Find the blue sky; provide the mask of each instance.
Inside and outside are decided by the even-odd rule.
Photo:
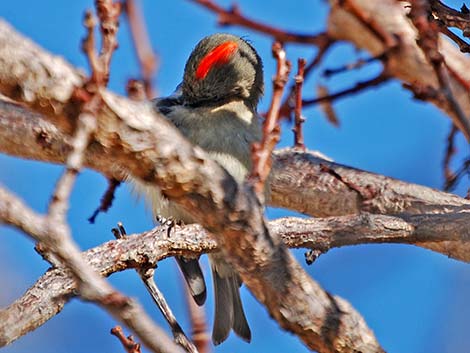
[[[306,269],[325,289],[350,301],[363,315],[385,349],[392,353],[434,353],[465,351],[469,344],[470,310],[466,299],[470,297],[470,271],[467,265],[417,247],[398,245],[368,245],[335,249],[324,255],[310,268],[303,263],[303,251],[293,251]],[[449,120],[433,106],[412,100],[410,93],[402,88],[399,82],[392,82],[375,90],[339,101],[334,105],[341,123],[339,128],[333,127],[316,108],[305,109],[307,147],[321,151],[340,163],[439,189],[443,183],[441,163],[443,159],[446,137],[450,128]],[[152,44],[160,57],[160,68],[154,82],[160,95],[169,95],[181,80],[185,60],[198,40],[209,34],[224,31],[248,37],[264,59],[267,93],[259,109],[264,112],[269,104],[274,62],[270,55],[271,39],[242,28],[218,28],[215,16],[188,1],[148,1],[142,2]],[[87,70],[86,61],[79,48],[84,32],[81,23],[85,9],[93,7],[93,1],[48,1],[19,0],[0,2],[0,15],[44,48]],[[59,314],[42,327],[2,351],[7,353],[28,352],[122,352],[117,340],[107,332],[116,323],[104,312],[93,305],[75,299]],[[141,202],[134,199],[125,185],[119,189],[112,209],[106,214],[101,214],[93,226],[87,222],[106,187],[106,180],[95,172],[85,171],[79,177],[73,196],[69,219],[76,240],[84,250],[113,238],[109,230],[119,221],[123,221],[129,233],[139,232],[150,228],[153,222]],[[2,242],[0,249],[0,277],[3,281],[0,297],[0,306],[6,305],[23,293],[48,267],[33,250],[33,243],[12,228],[0,227]],[[296,337],[283,332],[247,290],[242,288],[243,300],[254,339],[249,346],[233,336],[213,351],[218,352],[308,352]],[[243,12],[286,29],[310,33],[321,31],[325,26],[328,7],[325,1],[313,0],[257,2],[245,0],[238,2]],[[62,169],[57,166],[20,160],[0,155],[0,182],[25,199],[35,210],[43,212],[54,184]],[[126,80],[139,74],[126,21],[122,20],[119,35],[120,47],[113,58],[110,88],[123,95]],[[181,292],[181,283],[174,261],[162,261],[157,271],[157,281],[183,325],[187,328],[185,300]],[[305,83],[305,97],[313,97],[318,81],[335,91],[380,73],[380,65],[373,64],[352,74],[343,74],[327,80],[316,74]],[[138,298],[157,321],[167,328],[133,270],[111,276],[111,282],[128,295]],[[326,56],[325,61],[330,68],[368,56],[347,45],[338,45]],[[310,58],[314,53],[313,49],[297,45],[287,45],[287,54],[294,63],[299,56]],[[460,135],[455,166],[464,158],[468,146]],[[290,146],[292,142],[290,127],[285,124],[281,146]],[[293,214],[284,210],[268,209],[268,217],[276,217]],[[467,178],[454,192],[463,196],[469,183]],[[212,289],[209,287],[208,320],[212,321]],[[458,1],[447,1],[449,5],[460,6]],[[223,5],[229,6],[230,1],[217,1]],[[207,271],[208,265],[205,258],[202,264]]]

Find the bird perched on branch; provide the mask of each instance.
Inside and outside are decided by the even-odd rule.
[[[233,176],[236,181],[242,183],[251,166],[250,145],[260,139],[259,117],[257,113],[257,104],[264,90],[262,62],[254,48],[245,40],[231,34],[214,34],[203,39],[197,44],[186,63],[183,80],[175,94],[167,98],[161,98],[154,101],[156,109],[175,125],[187,139],[204,150]],[[249,342],[252,336],[243,309],[239,292],[241,281],[237,273],[225,260],[222,251],[209,255],[211,265],[215,294],[215,311],[212,338],[214,344],[219,344],[227,338],[231,329],[241,338]],[[192,216],[177,205],[164,198],[157,187],[135,182],[137,191],[142,193],[150,203],[155,214],[181,221],[187,224],[194,223]],[[178,262],[194,299],[200,306],[204,303],[206,295],[205,283],[197,259],[177,258]]]

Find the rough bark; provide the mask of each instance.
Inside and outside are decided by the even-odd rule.
[[[280,241],[281,234],[289,246],[307,246],[325,252],[329,247],[371,242],[397,242],[417,244],[466,261],[470,259],[468,221],[469,201],[452,195],[322,160],[310,152],[277,151],[271,183],[271,204],[322,217],[340,216],[321,220],[280,220],[281,224],[271,223],[269,232],[262,214],[262,208],[247,185],[237,185],[230,176],[200,150],[188,144],[175,129],[155,113],[149,104],[132,102],[106,91],[100,91],[104,103],[98,115],[98,130],[86,156],[85,165],[106,175],[122,179],[128,174],[159,186],[166,196],[188,209],[201,224],[214,235],[218,244],[239,271],[246,284],[282,327],[298,335],[309,348],[324,352],[378,352],[382,350],[358,313],[346,302],[325,292],[302,270]],[[83,74],[65,61],[48,53],[17,33],[5,22],[0,21],[0,93],[24,106],[0,99],[0,152],[53,163],[63,163],[70,148],[70,134],[74,128],[80,105],[73,92],[85,82]],[[383,18],[382,27],[391,35],[399,34],[400,49],[391,53],[386,67],[390,74],[406,83],[437,87],[435,75],[416,43],[416,31],[405,15],[403,3],[390,0],[384,1],[350,0],[369,18]],[[68,273],[61,269],[51,269],[23,297],[1,312],[0,342],[7,344],[57,314],[73,293],[74,283]],[[87,252],[87,260],[104,275],[130,267],[152,264],[165,257],[192,251],[199,253],[212,250],[217,246],[199,227],[175,246],[169,243],[177,238],[163,240],[148,233],[131,241],[141,241],[132,252],[122,250],[131,240],[111,242]],[[351,12],[333,1],[327,31],[334,38],[349,41],[375,55],[384,51],[384,44]],[[469,81],[468,60],[446,40],[442,40],[441,47],[447,64],[461,77]],[[470,98],[456,77],[450,77],[452,92],[465,114],[470,118]],[[453,118],[453,111],[441,100],[430,100]],[[363,214],[363,211],[394,216]]]
[[[392,77],[415,87],[430,87],[439,91],[439,85],[435,71],[416,42],[418,36],[416,29],[406,15],[409,10],[407,1],[385,0],[378,1],[362,0],[348,0],[368,21],[377,23],[380,18],[379,26],[384,33],[392,38],[398,35],[398,49],[388,52],[387,71]],[[383,41],[374,34],[351,10],[351,6],[342,6],[340,0],[330,0],[331,10],[329,14],[327,29],[329,35],[338,40],[344,40],[352,43],[358,48],[363,49],[375,56],[381,54],[387,49]],[[445,60],[446,64],[453,73],[448,78],[452,94],[463,112],[467,120],[470,120],[470,97],[461,80],[470,81],[470,72],[468,68],[470,64],[470,58],[462,53],[448,38],[441,36],[439,43],[439,49]],[[426,100],[434,104],[450,116],[456,125],[462,128],[451,106],[444,100],[427,97]]]
[[[93,142],[103,148],[103,157],[113,160],[117,167],[136,178],[158,186],[167,197],[188,210],[196,220],[215,236],[225,254],[239,272],[244,282],[282,327],[298,335],[309,348],[324,352],[351,351],[382,352],[380,346],[360,315],[344,300],[332,297],[310,278],[289,253],[278,237],[270,235],[263,218],[263,208],[248,185],[238,185],[231,176],[201,150],[189,144],[170,123],[156,114],[150,103],[133,102],[101,89],[102,105],[96,115],[98,125]],[[0,21],[0,92],[45,115],[64,131],[69,131],[80,111],[73,95],[81,77],[70,65],[56,59],[54,65],[43,64],[54,59],[50,54],[43,52],[29,41],[13,31],[6,23]],[[61,83],[61,89],[57,92],[55,84],[58,79]],[[68,72],[76,80],[65,80]]]
[[[408,217],[395,217],[382,215],[364,214],[316,219],[282,218],[269,223],[270,231],[274,234],[280,236],[287,246],[293,248],[308,248],[325,252],[334,247],[370,243],[404,243],[417,245],[431,241],[439,241],[443,239],[467,240],[470,236],[470,218],[467,211],[457,214],[435,215],[416,215]],[[127,269],[153,267],[163,259],[177,255],[193,256],[218,250],[217,242],[199,225],[195,224],[177,228],[171,237],[167,237],[166,228],[160,227],[137,235],[133,235],[121,240],[113,240],[84,252],[85,259],[96,270],[104,276]],[[63,307],[74,295],[75,284],[70,273],[60,268],[48,271],[20,298],[6,308],[0,311],[0,322],[5,323],[0,326],[1,345],[8,344],[41,325],[61,311]],[[0,214],[7,211],[0,202]]]
[[[312,152],[300,152],[290,149],[276,151],[272,176],[270,180],[271,197],[270,206],[286,208],[317,217],[337,216],[367,212],[381,214],[409,216],[421,214],[438,214],[457,213],[470,210],[470,201],[452,194],[345,166],[325,160]],[[31,112],[16,104],[0,100],[0,151],[15,156],[30,159],[62,164],[67,153],[70,149],[69,136],[61,131],[52,123],[39,114]],[[99,144],[93,144],[86,154],[85,165],[105,175],[114,177],[122,180],[125,170],[117,167],[115,160],[108,158],[109,152]],[[434,243],[431,239],[419,245],[464,261],[470,261],[470,246],[465,237],[440,240]]]

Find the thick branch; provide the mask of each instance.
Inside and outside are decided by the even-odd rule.
[[[468,243],[470,238],[470,222],[469,211],[454,214],[440,215],[418,215],[406,217],[395,217],[380,215],[365,214],[319,219],[284,218],[269,222],[271,232],[281,237],[287,246],[298,248],[308,248],[325,252],[332,248],[348,245],[371,243],[405,243],[419,245],[425,243],[449,240],[460,240]],[[167,237],[166,230],[163,226],[135,236],[130,236],[117,241],[111,241],[83,253],[85,258],[92,267],[104,276],[130,268],[146,268],[154,266],[160,261],[168,257],[178,255],[194,255],[218,250],[216,241],[200,226],[195,224],[182,227],[177,227],[171,237]],[[38,327],[60,312],[74,294],[75,283],[67,272],[60,268],[49,270],[20,298],[6,308],[0,311],[0,346],[8,344]],[[468,254],[465,261],[470,262]],[[0,206],[0,213],[5,211]]]
[[[271,198],[269,205],[286,208],[318,217],[334,216],[360,213],[364,211],[381,214],[409,214],[450,213],[470,209],[470,201],[460,197],[426,187],[401,181],[327,161],[311,152],[301,152],[290,149],[275,151],[272,177],[270,179]],[[15,156],[55,163],[64,163],[64,154],[70,149],[68,136],[61,132],[52,124],[37,114],[31,113],[23,108],[0,100],[0,151]],[[122,179],[124,174],[122,169],[118,170],[115,163],[111,163],[105,150],[97,144],[93,144],[86,156],[86,165],[100,173]],[[470,256],[469,246],[459,241],[451,241],[447,243],[434,244],[428,243],[422,245],[457,258],[467,260]]]
[[[189,144],[169,122],[156,114],[150,103],[134,102],[103,90],[99,90],[104,103],[97,115],[98,127],[94,143],[101,145],[105,153],[117,166],[136,178],[158,186],[164,195],[188,211],[198,222],[215,235],[224,253],[239,272],[243,280],[255,296],[266,306],[269,312],[284,329],[296,333],[307,346],[320,352],[347,351],[381,352],[382,350],[361,316],[346,302],[332,297],[312,280],[289,253],[278,237],[270,235],[264,222],[263,209],[250,187],[238,185],[228,173],[203,153],[203,151]],[[54,87],[54,66],[45,70],[40,60],[51,57],[35,48],[34,65],[27,65],[17,61],[18,56],[25,59],[30,55],[31,44],[4,23],[0,23],[0,57],[4,65],[0,65],[0,93],[13,96],[11,87],[16,86],[15,97],[29,106],[37,109],[38,101],[42,101],[41,112],[57,121],[65,120],[79,113],[72,98],[64,102],[55,98],[55,89],[47,90],[47,87]],[[40,82],[40,89],[33,89],[25,100],[25,88],[39,88],[37,82],[23,85],[23,76],[33,77]],[[65,70],[73,71],[73,68],[64,63]],[[70,93],[74,87],[62,87]],[[24,71],[28,74],[18,75],[15,73]],[[49,105],[53,100],[56,106]]]
[[[354,8],[362,13],[363,18],[380,19],[380,27],[389,36],[399,36],[399,48],[389,53],[387,63],[387,72],[392,76],[408,84],[420,87],[431,87],[435,90],[439,90],[439,83],[434,70],[417,44],[417,31],[411,22],[406,16],[407,11],[406,2],[393,0],[372,1],[368,0],[349,0],[349,3],[354,3]],[[328,33],[333,39],[350,41],[359,48],[367,50],[374,56],[381,54],[387,49],[386,44],[379,38],[351,12],[341,5],[342,1],[334,0],[329,0],[332,5],[328,23]],[[462,80],[470,81],[470,72],[468,68],[470,64],[470,59],[464,55],[446,37],[441,37],[439,41],[439,49],[449,69],[457,75],[449,75],[449,86],[454,99],[460,107],[467,120],[470,120],[470,99],[467,88],[460,84]],[[436,105],[451,117],[460,130],[465,131],[452,106],[445,100],[429,97],[425,99]]]
[[[408,213],[436,213],[451,212],[470,209],[470,201],[455,195],[418,185],[405,182],[327,161],[310,151],[302,152],[285,149],[274,152],[273,176],[270,180],[271,198],[269,205],[286,208],[318,217],[352,214],[364,211],[383,214]],[[23,158],[53,163],[63,164],[67,153],[70,149],[70,137],[61,131],[53,124],[37,113],[33,113],[16,104],[0,100],[0,152]],[[125,175],[124,169],[116,167],[116,163],[108,158],[108,149],[95,143],[89,149],[85,159],[86,166],[108,176],[123,180]],[[349,186],[331,174],[322,170],[322,166],[326,166],[351,183]],[[359,187],[355,190],[349,187],[353,184]]]
[[[66,268],[61,269],[62,273],[67,273],[82,298],[96,301],[117,319],[132,329],[153,352],[170,353],[181,353],[182,351],[159,327],[155,325],[139,304],[134,300],[125,297],[113,289],[110,284],[101,277],[84,259],[76,246],[71,239],[67,227],[59,222],[51,223],[48,218],[38,215],[6,190],[0,187],[0,222],[15,226],[39,242],[43,243],[61,259]],[[0,335],[0,346],[7,344],[7,337]],[[34,323],[33,318],[27,318],[30,322]],[[53,288],[44,288],[49,292]]]
[[[382,214],[416,214],[457,212],[470,209],[470,201],[460,197],[422,186],[403,182],[387,177],[326,161],[310,152],[300,152],[287,149],[275,152],[271,186],[271,199],[269,203],[273,206],[291,209],[314,216],[321,217],[354,214],[364,211]],[[70,149],[69,137],[61,132],[52,124],[44,120],[40,115],[31,113],[21,107],[0,100],[0,151],[16,156],[56,163],[64,163],[64,153]],[[111,163],[102,147],[96,144],[91,147],[86,157],[86,165],[104,174],[122,178],[124,170],[116,170],[116,163]],[[448,244],[422,244],[436,251],[461,259],[468,259],[470,252],[467,245],[451,240]],[[326,172],[324,166],[336,174]],[[341,175],[342,181],[337,178]]]
[[[380,214],[420,214],[457,212],[463,210],[470,210],[470,201],[455,195],[420,185],[405,182],[381,175],[364,171],[332,162],[327,161],[311,152],[300,152],[289,149],[275,151],[275,160],[271,184],[271,205],[291,209],[317,217],[324,217],[359,213],[363,211]]]

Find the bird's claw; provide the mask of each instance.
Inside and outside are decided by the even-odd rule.
[[[160,215],[157,215],[156,218],[157,222],[162,226],[166,226],[167,228],[167,237],[170,237],[171,233],[171,230],[177,225],[182,225],[182,222],[178,220],[176,220],[172,217],[169,217],[167,218]]]
[[[112,230],[111,230],[116,239],[120,239],[126,237],[127,233],[124,227],[122,222],[118,222],[117,224],[117,228],[112,228]]]

